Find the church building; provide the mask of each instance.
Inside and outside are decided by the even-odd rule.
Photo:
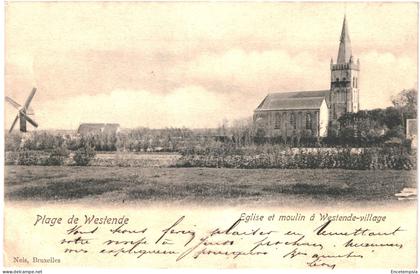
[[[360,65],[359,60],[356,61],[352,54],[351,45],[346,18],[344,16],[337,59],[335,64],[331,58],[330,71],[331,69],[330,90],[310,91],[276,92],[268,94],[255,110],[253,118],[255,127],[263,131],[266,137],[280,137],[285,138],[302,137],[326,137],[328,133],[328,126],[336,122],[339,117],[348,112],[359,112],[359,79]]]

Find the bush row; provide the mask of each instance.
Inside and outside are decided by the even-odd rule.
[[[379,149],[364,149],[359,152],[355,152],[350,149],[334,150],[321,150],[309,151],[306,149],[292,149],[280,151],[276,150],[262,152],[252,155],[246,151],[241,153],[233,154],[220,153],[220,151],[216,151],[212,153],[185,154],[177,161],[176,166],[181,167],[215,167],[238,168],[274,168],[289,169],[320,168],[335,168],[360,170],[371,169],[384,169],[409,170],[414,168],[416,164],[415,156],[412,156],[402,150],[393,148],[387,149],[377,148]]]
[[[123,153],[118,152],[109,157],[104,158],[100,157],[97,157],[91,161],[90,165],[94,166],[98,166],[115,167],[115,166],[122,167],[165,167],[174,166],[179,155],[173,155],[169,154],[156,157],[149,155],[146,157],[137,157],[131,153],[121,152]]]
[[[134,154],[124,152],[120,153],[119,152],[110,154],[110,157],[96,157],[88,154],[92,152],[86,151],[78,151],[70,153],[67,151],[41,151],[21,150],[17,152],[6,152],[5,161],[6,165],[30,165],[53,166],[68,165],[66,166],[77,165],[82,166],[87,165],[91,166],[114,167],[167,167],[174,166],[178,158],[180,157],[179,154],[169,154],[140,157]]]
[[[95,152],[93,148],[85,147],[87,148],[82,147],[73,153],[70,153],[70,151],[63,147],[59,147],[48,151],[37,151],[22,149],[18,150],[14,152],[5,152],[5,165],[35,165],[50,166],[73,165],[84,166],[88,165],[91,160],[95,157]]]

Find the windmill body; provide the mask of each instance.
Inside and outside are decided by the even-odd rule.
[[[6,101],[8,102],[14,107],[18,110],[18,112],[15,118],[9,131],[10,132],[12,132],[18,120],[19,120],[20,131],[23,132],[27,132],[27,127],[26,122],[28,122],[35,127],[38,127],[38,125],[33,119],[28,116],[34,114],[33,110],[29,107],[29,106],[36,92],[36,88],[33,88],[30,94],[26,100],[23,106],[22,106],[18,103],[9,97],[5,97]]]

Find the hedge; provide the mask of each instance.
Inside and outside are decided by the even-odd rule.
[[[274,149],[251,154],[245,150],[240,153],[229,154],[218,149],[214,151],[206,153],[185,153],[176,163],[176,167],[211,167],[240,168],[269,168],[292,169],[305,169],[310,168],[314,169],[333,168],[362,170],[371,169],[385,169],[410,170],[414,168],[416,164],[416,158],[402,150],[394,148],[377,148],[375,149],[363,149],[359,151],[354,151],[351,149],[296,149],[278,150]]]

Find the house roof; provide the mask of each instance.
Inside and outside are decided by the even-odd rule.
[[[260,104],[255,111],[274,110],[287,110],[310,109],[319,109],[321,106],[323,101],[328,94],[329,90],[322,90],[320,91],[308,91],[292,92],[272,93],[268,94],[265,98]]]
[[[77,132],[82,134],[91,133],[96,133],[100,132],[109,133],[114,133],[119,129],[120,125],[116,123],[83,123],[81,124],[80,124],[78,129]]]

